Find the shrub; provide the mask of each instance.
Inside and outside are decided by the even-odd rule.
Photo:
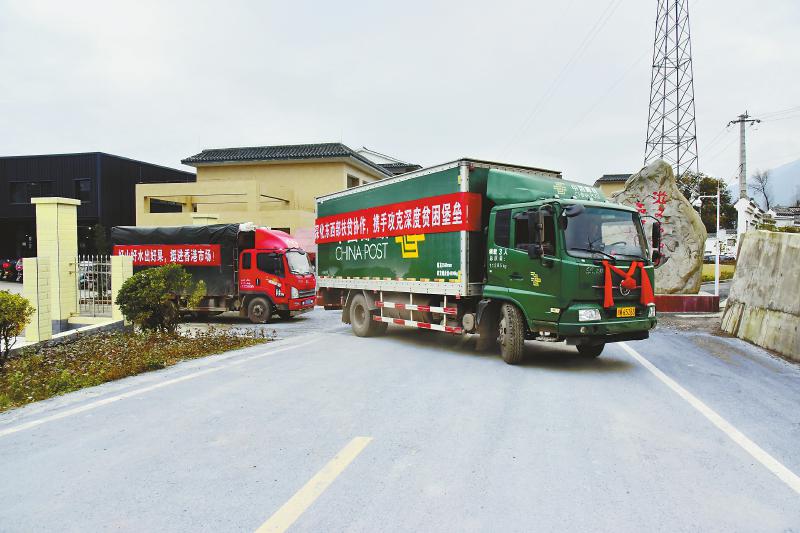
[[[5,291],[0,291],[0,342],[2,342],[2,346],[0,346],[0,366],[2,366],[7,358],[11,348],[15,343],[15,337],[20,335],[29,322],[35,310],[31,305],[29,301],[22,296]]]
[[[201,281],[194,284],[190,275],[182,266],[175,264],[145,269],[136,273],[122,285],[115,301],[126,318],[143,329],[173,333],[176,329],[180,316],[179,308],[181,299],[185,299],[189,307],[195,306],[205,294],[205,284]]]
[[[175,335],[158,332],[107,332],[75,337],[70,341],[58,344],[24,348],[0,370],[0,412],[8,409],[68,392],[137,374],[170,366],[182,361],[255,345],[269,340],[262,336],[241,337],[231,331],[211,330],[188,335]]]

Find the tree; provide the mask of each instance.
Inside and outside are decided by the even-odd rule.
[[[699,194],[699,188],[701,180],[708,177],[704,173],[698,172],[698,173],[687,171],[685,173],[676,179],[677,185],[679,189],[690,202]]]
[[[0,352],[0,367],[2,367],[16,341],[16,337],[20,335],[29,322],[35,310],[27,299],[17,294],[13,294],[7,291],[0,291],[0,340],[2,343],[2,349]]]
[[[203,281],[193,284],[191,275],[182,267],[176,264],[169,264],[141,270],[125,281],[120,289],[115,302],[120,308],[126,318],[144,329],[174,333],[180,317],[179,306],[181,299],[186,300],[189,307],[194,307],[205,294],[205,285]]]
[[[692,201],[699,196],[716,196],[718,184],[720,189],[720,229],[734,229],[737,219],[737,212],[732,202],[731,194],[725,182],[701,173],[693,173],[687,172],[677,180],[678,187],[688,200]],[[704,198],[700,211],[700,215],[708,233],[716,233],[716,199]]]
[[[763,198],[765,210],[768,211],[772,203],[773,196],[771,190],[770,175],[769,171],[757,171],[751,179],[752,180],[748,187],[754,194]]]
[[[111,252],[108,240],[107,232],[105,228],[102,224],[98,223],[92,227],[92,236],[95,253],[101,255],[107,255]]]

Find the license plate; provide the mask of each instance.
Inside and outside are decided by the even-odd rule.
[[[616,310],[616,317],[635,317],[635,307],[618,307]]]
[[[308,299],[303,301],[302,305],[312,305],[314,302],[314,300],[312,299]]]

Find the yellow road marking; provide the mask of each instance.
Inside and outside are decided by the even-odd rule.
[[[332,459],[276,512],[256,530],[256,533],[276,533],[286,531],[313,503],[363,450],[371,441],[373,437],[355,437]]]

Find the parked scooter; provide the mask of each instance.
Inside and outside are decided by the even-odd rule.
[[[19,258],[16,263],[15,270],[16,268],[16,277],[15,281],[21,283],[23,282],[23,258]]]
[[[12,281],[16,279],[16,265],[17,261],[9,259],[4,259],[0,265],[0,279],[4,281]]]

